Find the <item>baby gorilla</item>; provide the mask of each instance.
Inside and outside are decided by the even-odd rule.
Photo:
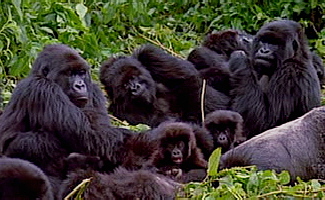
[[[238,113],[233,111],[223,110],[218,110],[208,114],[204,123],[205,128],[210,132],[213,137],[214,144],[214,148],[222,147],[222,152],[225,152],[242,142],[246,140],[246,138],[242,130],[242,126],[243,122],[242,116]]]
[[[153,132],[158,138],[158,150],[155,155],[153,163],[155,167],[157,167],[160,173],[170,176],[177,179],[177,180],[184,179],[191,181],[191,178],[186,178],[186,173],[193,169],[205,169],[207,166],[207,162],[204,158],[203,154],[199,148],[197,147],[195,135],[192,127],[190,124],[179,122],[165,122],[158,126],[158,128],[154,129]],[[202,179],[206,176],[204,176],[199,179]]]

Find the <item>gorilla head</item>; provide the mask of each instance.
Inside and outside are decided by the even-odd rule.
[[[278,21],[271,22],[265,25],[259,30],[253,43],[253,57],[254,67],[260,75],[266,75],[270,76],[277,68],[281,67],[284,61],[291,58],[302,57],[308,58],[308,54],[305,47],[306,41],[304,38],[303,30],[300,24],[296,22],[287,20],[280,20]]]

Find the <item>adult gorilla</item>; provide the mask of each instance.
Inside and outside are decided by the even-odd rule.
[[[239,145],[235,148],[225,153],[221,158],[220,168],[227,168],[237,166],[243,166],[256,165],[259,170],[273,169],[277,171],[278,173],[283,170],[289,170],[293,182],[297,176],[306,180],[313,178],[325,179],[324,163],[325,159],[324,149],[325,123],[325,106],[321,107],[315,108],[304,115],[293,121],[289,122],[270,130],[264,132]]]
[[[64,159],[68,156],[70,152],[80,152],[85,154],[98,156],[114,164],[118,164],[122,156],[118,155],[120,151],[120,146],[123,142],[123,136],[118,129],[111,128],[105,106],[106,101],[98,86],[92,83],[89,72],[89,67],[86,62],[77,52],[62,44],[53,44],[45,47],[34,63],[30,75],[19,83],[13,93],[10,101],[0,118],[1,123],[0,128],[0,150],[1,154],[11,157],[15,157],[29,160],[41,168],[47,175],[51,177],[50,181],[57,187],[60,183],[59,181],[65,177],[64,170]]]
[[[272,22],[263,26],[259,31],[254,39],[252,51],[252,62],[243,51],[236,51],[232,53],[229,63],[229,67],[233,74],[231,82],[234,88],[231,92],[233,99],[232,108],[243,116],[245,129],[248,133],[248,137],[251,137],[275,126],[293,120],[307,112],[313,108],[320,105],[320,86],[316,71],[312,64],[312,60],[302,28],[300,24],[296,22],[287,20],[281,20]]]

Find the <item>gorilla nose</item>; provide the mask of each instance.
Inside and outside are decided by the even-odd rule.
[[[140,84],[136,83],[137,84],[134,84],[131,86],[131,90],[137,90],[142,86]]]
[[[222,135],[218,137],[218,139],[219,141],[223,141],[227,139],[225,135]]]
[[[138,95],[141,91],[141,84],[136,83],[136,84],[131,85],[131,88],[130,89],[132,94],[134,95]]]
[[[75,82],[75,84],[73,86],[74,90],[80,92],[78,93],[83,93],[87,92],[85,83],[82,81],[77,81],[79,82]]]
[[[178,150],[175,151],[175,149],[172,153],[173,156],[180,156],[181,154],[182,153]]]
[[[261,52],[259,53],[266,54],[270,53],[270,50],[266,48],[261,48],[259,51]]]

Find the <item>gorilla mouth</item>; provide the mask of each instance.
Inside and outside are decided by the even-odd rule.
[[[273,58],[271,57],[257,57],[254,59],[260,62],[272,62],[273,60]]]
[[[88,102],[88,97],[82,96],[84,97],[79,97],[75,98],[74,103],[76,106],[80,107],[84,107]]]
[[[181,157],[175,157],[177,158],[172,158],[173,162],[176,164],[181,164],[183,160]]]
[[[255,64],[260,65],[267,67],[273,66],[272,65],[273,61],[273,59],[269,57],[256,57],[255,60]]]

